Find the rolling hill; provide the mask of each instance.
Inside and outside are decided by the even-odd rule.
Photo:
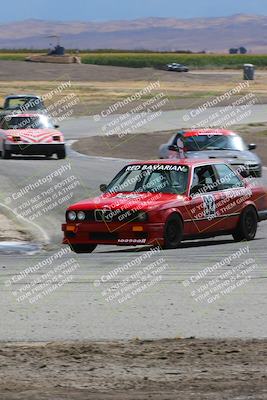
[[[74,21],[67,22],[57,21],[48,21],[31,19],[23,21],[0,24],[0,48],[47,48],[52,40],[48,35],[59,35],[64,46],[68,48],[87,49],[122,49],[139,50],[144,49],[170,51],[174,50],[211,51],[225,52],[231,47],[246,46],[251,53],[267,53],[267,16],[238,14],[227,17],[183,19],[167,18],[150,18],[127,21],[84,22]]]

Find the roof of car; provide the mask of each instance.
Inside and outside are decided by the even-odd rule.
[[[193,166],[197,165],[210,164],[216,164],[221,163],[219,164],[226,163],[221,159],[212,159],[214,160],[208,159],[193,159],[186,158],[184,159],[170,159],[162,160],[164,159],[153,160],[137,161],[129,163],[128,165],[134,165],[159,164],[165,164],[170,165],[168,164],[178,165]]]
[[[20,98],[36,98],[40,99],[40,96],[35,95],[31,94],[14,94],[12,95],[6,96],[5,99]]]
[[[229,136],[238,135],[234,132],[229,130],[221,129],[214,129],[208,128],[210,129],[200,129],[190,130],[186,130],[179,132],[182,133],[184,137],[196,136],[215,135]]]

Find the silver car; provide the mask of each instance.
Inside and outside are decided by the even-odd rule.
[[[175,63],[170,63],[172,64],[167,64],[166,67],[168,71],[181,72],[188,72],[189,70],[189,69],[186,65]]]
[[[179,158],[179,150],[177,144],[177,140],[182,137],[184,145],[185,157],[188,158],[213,159],[222,159],[236,169],[243,166],[249,176],[260,177],[262,176],[262,163],[259,157],[250,150],[256,150],[256,145],[252,144],[246,145],[242,138],[237,134],[231,131],[220,129],[211,130],[211,129],[206,130],[200,129],[202,130],[176,132],[167,143],[161,145],[159,149],[159,157],[162,159],[175,158]]]

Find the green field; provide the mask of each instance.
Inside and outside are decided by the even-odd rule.
[[[267,68],[267,55],[239,55],[217,54],[190,54],[168,53],[138,52],[116,52],[112,51],[108,52],[101,51],[95,52],[86,52],[82,51],[80,55],[83,63],[88,64],[119,66],[140,68],[145,67],[160,67],[171,62],[176,62],[185,64],[192,68],[241,68],[244,63],[251,63],[260,68]],[[27,51],[26,49],[18,52],[14,51],[0,50],[0,60],[25,60],[26,56],[35,53],[46,53],[43,51]]]
[[[157,67],[172,62],[182,63],[195,68],[240,68],[245,63],[251,63],[258,67],[267,67],[267,55],[229,55],[207,54],[188,54],[166,53],[132,53],[89,53],[81,55],[83,63],[90,64],[109,65],[131,67]]]
[[[25,60],[25,59],[28,54],[24,53],[10,53],[0,52],[0,60],[10,60],[21,61]]]

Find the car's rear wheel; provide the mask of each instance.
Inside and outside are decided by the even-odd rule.
[[[96,249],[97,245],[91,244],[72,244],[74,245],[70,245],[71,249],[76,253],[91,253]]]
[[[57,151],[56,155],[57,153],[57,158],[60,159],[65,159],[66,157],[66,152],[65,145],[63,148],[58,151]]]
[[[10,151],[6,149],[5,144],[5,142],[3,142],[3,145],[1,154],[1,158],[4,159],[10,159],[11,157],[11,153]]]
[[[183,233],[183,226],[181,218],[176,214],[174,214],[170,216],[166,222],[164,229],[164,243],[163,248],[168,249],[173,249],[178,247],[182,239]]]
[[[255,237],[257,232],[258,222],[258,216],[256,211],[254,207],[250,206],[249,205],[242,213],[239,221],[237,227],[233,233],[233,237],[235,241],[237,241],[248,240],[246,241],[253,240]]]

